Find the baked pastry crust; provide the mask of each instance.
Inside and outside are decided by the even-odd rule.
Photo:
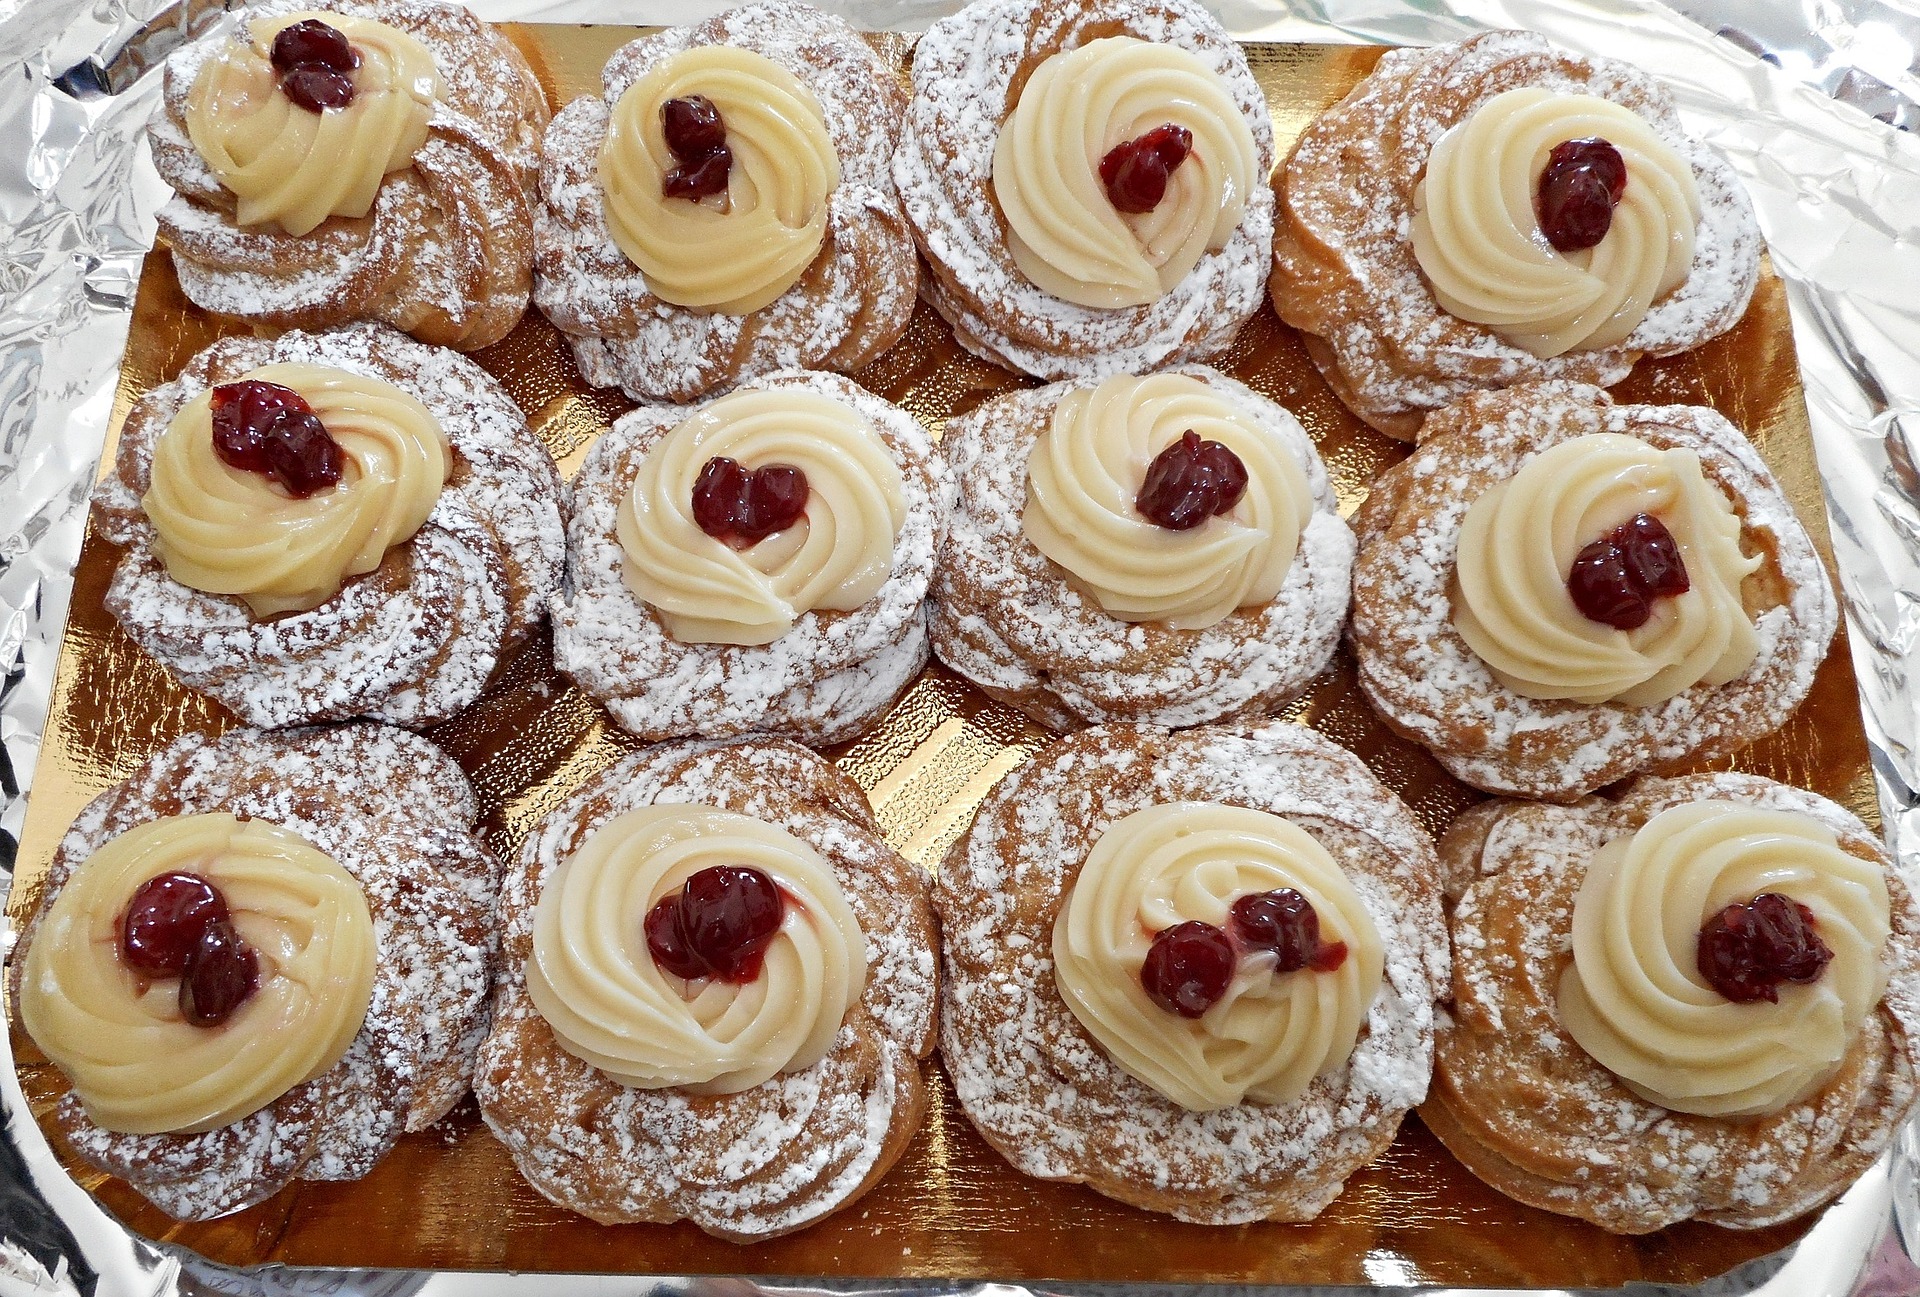
[[[1445,993],[1448,957],[1433,848],[1408,811],[1353,755],[1313,731],[1282,722],[1171,732],[1148,726],[1106,725],[1068,737],[998,784],[947,859],[934,885],[947,951],[940,1045],[962,1108],[989,1143],[1026,1175],[1081,1183],[1127,1203],[1202,1224],[1311,1220],[1339,1194],[1347,1177],[1388,1147],[1404,1114],[1426,1095],[1435,1004]],[[1386,975],[1348,1063],[1315,1080],[1299,1100],[1275,1105],[1249,1102],[1207,1113],[1189,1112],[1121,1070],[1073,1015],[1056,986],[1050,956],[1055,917],[1095,841],[1116,820],[1151,805],[1180,800],[1219,802],[1284,816],[1306,829],[1332,853],[1358,891],[1387,951]]]
[[[1920,1102],[1920,908],[1876,836],[1846,810],[1814,794],[1744,773],[1638,779],[1613,801],[1593,796],[1569,807],[1496,800],[1458,820],[1439,843],[1450,891],[1460,895],[1452,917],[1454,946],[1453,1005],[1439,1025],[1433,1094],[1420,1111],[1424,1122],[1470,1170],[1501,1192],[1536,1207],[1581,1217],[1618,1233],[1647,1233],[1689,1217],[1735,1228],[1759,1228],[1800,1215],[1839,1195],[1879,1157]],[[1634,831],[1663,809],[1711,797],[1804,813],[1833,829],[1844,852],[1881,865],[1893,903],[1892,933],[1883,958],[1892,974],[1885,997],[1863,1026],[1839,1072],[1814,1096],[1764,1117],[1736,1121],[1669,1111],[1640,1097],[1576,1045],[1559,1019],[1556,986],[1570,959],[1572,905],[1584,876],[1583,861],[1608,840]]]
[[[1727,754],[1777,729],[1806,696],[1837,626],[1838,606],[1826,570],[1785,495],[1744,433],[1704,406],[1617,405],[1598,387],[1547,381],[1470,395],[1429,417],[1413,455],[1381,476],[1354,521],[1360,544],[1349,633],[1362,690],[1390,729],[1428,748],[1455,778],[1489,791],[1566,802],[1635,772],[1670,773]],[[1471,503],[1539,449],[1602,431],[1632,435],[1659,449],[1678,447],[1697,452],[1706,480],[1722,492],[1741,519],[1741,547],[1765,561],[1741,586],[1742,602],[1759,635],[1759,654],[1743,674],[1723,685],[1694,685],[1662,703],[1643,707],[1524,698],[1501,683],[1461,637],[1453,622],[1452,585],[1462,521]]]
[[[55,1126],[78,1157],[127,1182],[162,1210],[179,1219],[204,1221],[264,1201],[294,1180],[352,1180],[366,1175],[403,1133],[421,1130],[444,1117],[467,1091],[477,1048],[487,1029],[500,864],[472,830],[480,811],[465,774],[440,748],[404,730],[360,722],[338,727],[185,736],[154,757],[129,779],[89,802],[61,842],[39,902],[27,920],[9,966],[9,1002],[17,1007],[27,953],[50,906],[77,867],[112,837],[157,818],[222,811],[287,827],[327,854],[362,884],[379,945],[372,998],[364,1023],[345,1055],[331,1069],[248,1116],[199,1135],[113,1133],[93,1124],[74,1095],[65,1094],[54,1109]]]
[[[107,538],[126,548],[104,601],[131,637],[189,686],[208,693],[247,723],[271,727],[364,715],[418,728],[446,718],[476,699],[501,662],[536,627],[562,575],[566,548],[561,512],[565,489],[549,452],[530,432],[518,407],[490,375],[462,355],[418,343],[380,324],[359,324],[324,333],[289,332],[273,340],[227,337],[193,357],[178,376],[136,402],[122,430],[113,470],[94,492],[94,521]],[[427,521],[411,540],[390,550],[380,566],[310,611],[256,621],[243,599],[194,590],[173,580],[154,551],[154,529],[142,509],[156,443],[180,409],[201,392],[270,363],[289,360],[336,367],[390,382],[420,400],[438,421],[452,449],[453,469]]]
[[[1552,378],[1608,385],[1622,381],[1641,355],[1665,356],[1690,349],[1734,326],[1744,313],[1757,280],[1761,239],[1749,200],[1729,165],[1712,149],[1684,132],[1667,88],[1626,63],[1562,55],[1533,33],[1500,31],[1429,49],[1388,50],[1370,76],[1307,128],[1274,179],[1280,197],[1270,289],[1279,316],[1302,332],[1310,355],[1340,399],[1361,419],[1387,434],[1412,441],[1427,415],[1472,391]],[[1692,169],[1702,208],[1689,278],[1655,305],[1620,346],[1573,350],[1546,361],[1504,340],[1491,329],[1450,315],[1433,297],[1408,237],[1415,191],[1434,141],[1498,93],[1525,86],[1604,97],[1638,112]]]
[[[1269,713],[1300,692],[1331,661],[1346,614],[1354,544],[1317,451],[1298,425],[1272,402],[1214,370],[1192,364],[1169,371],[1197,379],[1278,432],[1307,477],[1315,505],[1285,583],[1274,599],[1258,609],[1239,609],[1205,630],[1176,630],[1162,623],[1129,624],[1106,613],[1033,545],[1022,528],[1029,456],[1060,401],[1080,384],[1064,383],[1005,394],[948,423],[941,446],[960,492],[933,586],[929,626],[936,655],[989,694],[1061,732],[1114,720],[1180,727]]]
[[[316,329],[361,319],[382,320],[429,343],[473,351],[502,339],[522,317],[532,285],[534,192],[540,139],[550,117],[545,95],[524,55],[496,29],[458,5],[425,0],[266,0],[244,11],[248,21],[299,12],[331,12],[377,20],[413,36],[431,52],[446,90],[411,166],[386,176],[372,211],[362,219],[333,217],[307,235],[292,236],[273,226],[243,227],[234,224],[234,197],[208,167],[187,135],[187,102],[197,73],[230,37],[226,29],[186,46],[167,61],[163,106],[149,132],[156,168],[177,194],[159,213],[160,239],[172,252],[182,288],[196,306],[268,329]]]
[[[952,502],[951,476],[924,429],[912,416],[835,373],[788,371],[752,379],[735,391],[814,391],[850,406],[870,423],[900,472],[908,511],[894,544],[892,573],[876,594],[854,612],[808,611],[780,638],[761,646],[682,642],[670,635],[657,613],[634,594],[624,581],[616,517],[644,455],[701,406],[644,406],[623,416],[592,448],[574,482],[568,532],[568,592],[553,599],[556,665],[607,708],[623,728],[648,741],[697,734],[718,738],[762,730],[824,746],[850,737],[895,701],[924,666],[928,649],[924,602]]]
[[[527,838],[501,896],[502,968],[494,998],[494,1029],[482,1047],[474,1084],[484,1117],[530,1183],[550,1200],[604,1223],[687,1220],[722,1238],[751,1242],[802,1228],[858,1199],[894,1165],[920,1124],[928,1098],[923,1067],[934,1046],[938,940],[925,875],[888,847],[858,784],[814,753],[782,740],[668,743],[630,755],[589,782]],[[677,1089],[626,1088],[562,1048],[528,996],[525,974],[539,894],[558,863],[607,820],[644,806],[668,802],[708,805],[764,819],[812,845],[830,864],[867,940],[868,981],[825,1058],[811,1067],[732,1094],[700,1095]]]
[[[752,376],[796,366],[853,371],[875,358],[903,334],[913,310],[920,268],[888,167],[907,98],[896,74],[846,22],[791,0],[758,0],[696,24],[645,36],[616,51],[603,70],[604,96],[579,98],[556,115],[544,139],[536,238],[535,304],[569,338],[581,376],[596,387],[619,387],[636,401],[689,401]],[[824,245],[801,279],[767,306],[743,315],[699,312],[664,302],[648,289],[644,277],[615,243],[603,209],[597,163],[614,103],[655,65],[689,48],[709,44],[733,45],[766,56],[798,78],[817,97],[840,166],[840,179],[829,199]]]
[[[1189,50],[1221,78],[1253,133],[1259,176],[1270,172],[1275,156],[1266,100],[1238,47],[1203,6],[1186,0],[1077,0],[1069,5],[1033,0],[979,0],[929,28],[914,48],[913,96],[892,170],[903,205],[931,273],[921,291],[967,349],[1006,368],[1051,380],[1092,378],[1206,359],[1223,350],[1260,305],[1260,280],[1268,264],[1273,222],[1273,195],[1256,183],[1237,229],[1221,250],[1207,253],[1178,285],[1148,306],[1107,309],[1079,306],[1039,289],[1019,272],[1007,247],[1007,223],[992,190],[992,163],[998,132],[1035,67],[1054,54],[1102,37],[1125,35]]]

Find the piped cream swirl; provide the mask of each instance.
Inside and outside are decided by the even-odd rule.
[[[1097,840],[1060,908],[1051,937],[1055,979],[1067,1006],[1120,1068],[1184,1108],[1203,1112],[1247,1101],[1284,1103],[1300,1095],[1316,1076],[1342,1065],[1351,1053],[1384,973],[1381,939],[1354,886],[1324,847],[1301,827],[1269,813],[1218,804],[1180,802],[1149,807],[1118,820]],[[1224,928],[1232,902],[1240,896],[1291,887],[1306,896],[1319,915],[1323,941],[1345,941],[1350,953],[1338,969],[1275,974],[1272,953],[1244,956],[1227,994],[1198,1020],[1161,1010],[1145,993],[1139,975],[1155,933],[1193,919]]]
[[[155,551],[175,581],[201,591],[243,597],[256,617],[312,609],[337,594],[347,578],[376,569],[388,550],[409,540],[429,516],[451,470],[449,442],[432,413],[414,397],[389,383],[349,371],[299,362],[262,366],[243,377],[282,385],[299,393],[340,446],[348,462],[339,483],[305,498],[292,497],[265,475],[228,465],[213,450],[210,388],[185,405],[156,443],[143,509],[155,530]]]
[[[348,872],[297,834],[266,822],[210,812],[148,822],[108,840],[75,870],[48,910],[27,953],[19,1008],[26,1031],[69,1080],[92,1121],[108,1130],[130,1133],[202,1132],[237,1121],[333,1067],[357,1035],[369,1007],[376,962],[375,935],[364,892]],[[150,980],[128,968],[119,956],[120,918],[136,890],[149,879],[171,871],[193,872],[213,882],[226,897],[232,923],[259,957],[259,988],[225,1023],[209,1029],[192,1025],[179,1012],[177,978]]]
[[[1635,111],[1600,97],[1521,87],[1492,97],[1435,144],[1415,193],[1412,232],[1414,253],[1441,306],[1457,317],[1493,328],[1510,342],[1544,359],[1575,349],[1616,346],[1634,332],[1654,302],[1687,280],[1701,205],[1690,166]],[[1570,252],[1556,250],[1541,229],[1536,209],[1538,183],[1552,149],[1563,141],[1602,137],[1617,149],[1626,165],[1627,183],[1606,235],[1594,248]]]
[[[699,46],[663,61],[621,95],[615,104],[598,163],[606,216],[615,242],[644,276],[649,290],[662,300],[695,310],[742,315],[765,307],[795,283],[814,260],[824,242],[829,198],[840,179],[839,163],[817,98],[797,77],[765,56],[733,46]],[[679,165],[664,136],[661,107],[669,100],[693,95],[705,96],[721,113],[732,160],[726,192],[698,201],[663,196],[663,179]]]
[[[1126,622],[1162,621],[1178,629],[1200,629],[1217,623],[1239,607],[1265,604],[1283,587],[1314,503],[1305,472],[1276,434],[1260,426],[1244,409],[1197,379],[1177,373],[1138,377],[1118,376],[1065,395],[1031,452],[1022,529],[1038,550],[1059,565],[1108,613]],[[1151,460],[1188,430],[1233,449],[1248,471],[1247,491],[1232,511],[1184,532],[1156,526],[1137,510],[1135,501]]]
[[[907,512],[902,476],[878,433],[856,409],[819,393],[783,388],[735,392],[690,415],[647,452],[617,513],[616,534],[623,553],[623,577],[631,592],[657,612],[670,634],[683,642],[767,644],[785,634],[800,616],[815,609],[853,611],[875,595],[891,574],[894,544]],[[750,470],[777,463],[802,469],[810,487],[804,514],[797,524],[740,550],[704,533],[692,516],[692,490],[705,464],[714,457],[729,457]]]
[[[1187,275],[1205,253],[1223,248],[1240,222],[1251,187],[1262,182],[1253,133],[1222,80],[1191,51],[1116,35],[1051,56],[1034,69],[998,136],[992,166],[993,189],[1008,223],[1008,247],[1017,267],[1034,285],[1057,297],[1095,309],[1151,305]],[[1191,154],[1171,173],[1164,198],[1152,211],[1133,215],[1115,210],[1099,174],[1100,163],[1113,148],[1168,123],[1188,129],[1193,135]]]
[[[1576,1043],[1645,1099],[1676,1111],[1731,1118],[1775,1112],[1816,1092],[1839,1067],[1861,1024],[1885,991],[1888,975],[1881,958],[1890,930],[1890,901],[1881,867],[1841,850],[1833,831],[1808,815],[1725,801],[1705,801],[1667,809],[1632,835],[1609,842],[1590,861],[1573,913],[1573,959],[1557,986],[1561,1019]],[[1697,972],[1697,938],[1702,925],[1720,910],[1767,892],[1784,894],[1813,912],[1816,933],[1834,955],[1817,982],[1778,985],[1778,1003],[1728,1001]]]
[[[535,910],[533,950],[525,968],[530,997],[563,1048],[622,1084],[639,1088],[685,1087],[699,1093],[734,1093],[812,1065],[828,1053],[844,1018],[865,987],[865,939],[828,862],[814,848],[778,827],[747,816],[704,806],[660,805],[629,812],[596,829],[547,879]],[[784,917],[757,978],[741,986],[715,980],[685,982],[658,968],[647,947],[643,920],[658,901],[677,892],[692,874],[717,865],[752,867],[772,876],[785,896]]]
[[[1453,618],[1459,634],[1504,685],[1525,697],[1645,706],[1663,701],[1697,684],[1722,685],[1744,673],[1758,653],[1758,635],[1742,601],[1742,582],[1763,560],[1741,551],[1741,519],[1704,475],[1696,453],[1682,449],[1657,450],[1640,439],[1618,434],[1594,434],[1560,443],[1528,459],[1512,478],[1489,489],[1468,508],[1460,533]],[[1657,599],[1649,621],[1630,632],[1588,619],[1578,610],[1567,588],[1567,576],[1580,549],[1642,512],[1660,518],[1678,544],[1691,586],[1684,594]]]
[[[428,136],[428,124],[444,86],[429,50],[409,34],[374,20],[327,12],[303,12],[250,22],[245,39],[233,41],[203,66],[191,89],[185,116],[189,138],[213,173],[238,199],[234,220],[243,227],[275,222],[291,235],[304,235],[332,216],[366,217],[386,174],[406,167]],[[346,107],[315,112],[295,104],[281,90],[270,57],[274,37],[284,28],[304,19],[319,19],[344,34],[361,59],[352,75],[355,95]]]

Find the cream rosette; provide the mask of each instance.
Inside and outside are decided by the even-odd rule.
[[[125,1133],[206,1132],[245,1117],[335,1066],[357,1034],[369,1008],[377,951],[367,900],[355,877],[298,835],[266,822],[209,812],[148,822],[112,838],[75,870],[48,910],[28,953],[20,988],[20,1015],[28,1034],[69,1079],[90,1120],[106,1130]],[[179,1012],[177,979],[150,980],[127,967],[119,955],[121,914],[137,889],[152,877],[172,871],[189,871],[210,880],[225,895],[233,925],[259,957],[259,988],[222,1024],[208,1029],[190,1024]]]
[[[1590,434],[1559,443],[1527,460],[1512,478],[1491,488],[1469,507],[1460,530],[1452,620],[1461,637],[1506,687],[1528,698],[1649,706],[1697,685],[1720,686],[1743,675],[1758,653],[1759,638],[1742,601],[1741,584],[1764,560],[1741,551],[1741,519],[1703,472],[1695,451],[1658,448],[1622,434]],[[1691,586],[1685,593],[1656,600],[1650,619],[1640,628],[1625,631],[1586,618],[1567,589],[1567,576],[1580,549],[1642,512],[1660,518],[1677,543]]]
[[[1722,1118],[1773,1113],[1816,1092],[1838,1068],[1866,1016],[1880,1000],[1889,978],[1881,957],[1890,932],[1890,898],[1879,864],[1842,851],[1832,829],[1808,815],[1711,799],[1675,807],[1656,815],[1635,834],[1609,842],[1592,857],[1575,903],[1572,924],[1573,960],[1557,984],[1561,1019],[1576,1043],[1642,1097],[1672,1110]],[[1698,931],[1718,911],[1768,892],[1782,893],[1813,912],[1815,932],[1834,954],[1818,981],[1779,985],[1777,1003],[1729,1001],[1705,981],[1696,967]]]
[[[678,424],[644,456],[616,516],[616,535],[623,552],[622,577],[634,595],[654,609],[671,635],[682,642],[763,645],[787,633],[802,614],[818,609],[852,612],[873,597],[892,573],[894,543],[905,520],[907,504],[901,474],[882,440],[861,413],[818,392],[782,388],[738,392],[714,401]],[[692,495],[700,471],[714,457],[729,457],[750,470],[777,463],[798,467],[810,488],[803,515],[795,525],[740,550],[704,533],[692,515]]]
[[[431,54],[415,37],[378,21],[330,12],[303,12],[250,22],[244,39],[235,40],[203,66],[192,87],[185,116],[189,139],[213,173],[238,199],[234,220],[243,227],[275,222],[290,235],[305,235],[332,216],[367,217],[385,175],[408,165],[428,136],[428,124],[444,86]],[[344,34],[361,60],[353,75],[354,97],[346,107],[315,112],[297,105],[282,92],[270,58],[274,38],[282,29],[305,19],[319,19]]]
[[[1701,207],[1691,168],[1637,112],[1603,98],[1528,87],[1506,91],[1487,101],[1435,143],[1413,200],[1412,237],[1416,258],[1439,304],[1456,317],[1495,329],[1508,341],[1544,359],[1578,348],[1606,348],[1622,344],[1646,316],[1651,305],[1688,279]],[[1538,183],[1552,149],[1563,141],[1602,137],[1618,150],[1626,166],[1627,182],[1606,236],[1593,248],[1565,253],[1554,248],[1540,228],[1536,207]]]
[[[743,315],[766,306],[798,281],[824,243],[829,197],[840,180],[839,163],[817,98],[795,75],[763,55],[730,45],[697,46],[662,62],[623,93],[614,105],[598,163],[606,217],[614,242],[645,277],[648,289],[661,300],[694,310]],[[699,201],[664,196],[663,179],[680,164],[665,140],[661,108],[669,100],[693,95],[710,99],[723,118],[732,163],[725,192]]]
[[[771,823],[705,806],[659,805],[628,812],[595,829],[546,879],[535,910],[532,953],[525,967],[529,996],[563,1048],[622,1084],[643,1089],[679,1087],[706,1094],[734,1093],[815,1064],[830,1051],[843,1019],[865,988],[865,938],[830,866],[810,845]],[[719,865],[752,867],[772,876],[784,896],[784,916],[757,978],[739,985],[712,979],[687,983],[659,968],[647,948],[643,921],[652,908],[700,870]]]
[[[174,580],[199,591],[239,596],[257,617],[311,609],[336,596],[347,579],[376,569],[389,549],[408,541],[428,518],[452,468],[448,440],[432,413],[415,397],[378,378],[304,362],[261,366],[237,381],[258,380],[286,386],[301,395],[344,452],[346,463],[340,483],[305,498],[292,497],[265,475],[226,464],[213,448],[210,387],[183,407],[155,444],[149,484],[140,505],[155,530],[154,550]]]
[[[1181,281],[1207,252],[1222,249],[1241,220],[1252,187],[1261,183],[1253,134],[1226,86],[1195,54],[1176,46],[1113,35],[1048,58],[1034,70],[998,136],[992,162],[993,189],[1007,222],[1007,246],[1020,273],[1045,292],[1086,307],[1117,308],[1150,305]],[[1115,210],[1099,174],[1100,163],[1113,148],[1169,122],[1193,133],[1191,153],[1169,176],[1165,197],[1151,212],[1132,214]]]
[[[1284,584],[1315,502],[1305,473],[1277,436],[1260,426],[1246,410],[1207,384],[1184,374],[1162,374],[1145,377],[1118,376],[1064,396],[1031,451],[1022,528],[1036,549],[1061,567],[1104,611],[1126,622],[1162,621],[1176,629],[1195,630],[1215,625],[1239,607],[1268,603]],[[1247,490],[1231,512],[1183,532],[1160,527],[1139,513],[1135,500],[1152,459],[1189,430],[1230,447],[1248,470]]]
[[[1069,1009],[1124,1071],[1186,1109],[1206,1112],[1246,1102],[1283,1103],[1298,1097],[1316,1077],[1342,1065],[1351,1053],[1383,976],[1384,952],[1378,932],[1354,886],[1324,847],[1301,827],[1267,812],[1212,803],[1182,802],[1153,806],[1121,818],[1099,837],[1063,901],[1052,931],[1055,980]],[[1141,986],[1140,971],[1157,932],[1194,919],[1225,928],[1235,898],[1281,888],[1295,888],[1314,904],[1324,940],[1346,942],[1350,954],[1336,971],[1276,974],[1271,951],[1243,956],[1226,995],[1197,1020],[1158,1008]]]

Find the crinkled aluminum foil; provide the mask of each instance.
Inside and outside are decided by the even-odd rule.
[[[1920,138],[1882,126],[1920,127],[1920,12],[1907,0],[1680,0],[1699,27],[1650,0],[1290,0],[1218,0],[1213,8],[1244,39],[1433,43],[1491,26],[1532,28],[1573,50],[1629,59],[1673,86],[1688,126],[1728,155],[1752,192],[1777,269],[1786,280],[1888,833],[1907,873],[1920,885],[1920,692],[1911,687],[1906,663],[1920,660],[1920,307],[1920,241],[1898,223],[1920,210]],[[0,563],[0,875],[9,875],[46,708],[92,481],[138,274],[164,191],[138,139],[160,91],[153,66],[180,37],[220,18],[221,0],[101,0],[83,12],[60,0],[0,0]],[[127,1234],[62,1172],[26,1108],[9,1058],[0,1058],[0,1295],[364,1294],[368,1297],[752,1297],[823,1292],[742,1281],[227,1269]],[[1696,1297],[1908,1297],[1920,1294],[1920,1129],[1908,1128],[1891,1154],[1828,1212],[1797,1247],[1689,1292]],[[683,22],[726,6],[713,0],[475,0],[489,20]],[[955,0],[831,0],[823,5],[866,27],[911,30],[956,7]],[[1001,1285],[865,1285],[861,1292],[1036,1297],[1026,1289]],[[1291,1297],[1356,1291],[1289,1289]],[[1102,1289],[1145,1297],[1167,1289]],[[1381,1292],[1407,1282],[1381,1273]],[[1636,1288],[1647,1297],[1684,1290]]]

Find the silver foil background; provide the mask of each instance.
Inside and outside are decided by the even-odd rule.
[[[1749,187],[1789,298],[1887,831],[1904,870],[1920,886],[1920,696],[1908,674],[1920,657],[1920,183],[1920,138],[1891,126],[1920,129],[1920,6],[1913,0],[1679,0],[1687,18],[1651,0],[1214,0],[1212,7],[1241,39],[1429,44],[1489,27],[1531,27],[1572,50],[1634,61],[1673,86],[1688,127],[1723,150]],[[0,818],[0,898],[5,895],[43,726],[93,479],[138,276],[165,190],[147,156],[140,130],[158,101],[157,61],[185,35],[221,18],[222,0],[97,0],[87,9],[63,0],[0,0]],[[732,1280],[225,1269],[127,1234],[62,1172],[26,1109],[9,1056],[0,1059],[0,1297],[34,1292],[122,1296],[356,1294],[375,1297],[748,1297],[825,1292]],[[1916,1297],[1920,1292],[1920,1128],[1910,1127],[1887,1158],[1829,1211],[1797,1247],[1696,1289],[1635,1288],[1645,1297]],[[481,17],[498,20],[683,23],[727,6],[715,0],[470,0]],[[815,0],[861,26],[912,31],[958,6],[959,0]],[[863,1286],[861,1292],[1033,1297],[1026,1288],[961,1283]],[[1326,1297],[1356,1289],[1262,1289],[1275,1297]],[[1101,1289],[1102,1297],[1157,1297],[1169,1289]],[[1376,1291],[1407,1288],[1407,1277],[1381,1272]]]

